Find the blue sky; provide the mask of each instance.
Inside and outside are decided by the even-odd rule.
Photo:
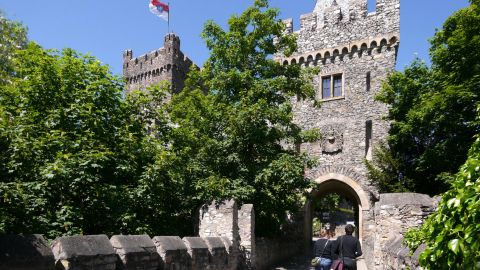
[[[134,57],[163,46],[163,38],[167,31],[167,23],[149,12],[147,0],[119,0],[115,1],[97,0],[68,1],[64,0],[0,0],[0,9],[11,19],[23,22],[29,29],[29,37],[46,48],[60,48],[69,47],[83,53],[90,53],[109,65],[115,74],[120,74],[122,65],[122,52],[126,49],[133,49]],[[233,13],[239,14],[254,0],[171,0],[171,18],[170,29],[181,37],[181,50],[200,66],[208,57],[208,52],[200,35],[205,21],[211,19],[225,26],[228,18]],[[413,60],[415,55],[428,61],[429,38],[433,36],[436,28],[440,28],[446,18],[456,10],[468,6],[468,0],[401,0],[401,41],[397,69],[401,69]],[[295,27],[298,28],[300,15],[310,13],[315,5],[316,0],[271,0],[271,5],[280,8],[280,18],[293,18]],[[375,0],[369,0],[370,5]]]

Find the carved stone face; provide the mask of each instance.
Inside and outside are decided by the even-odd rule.
[[[323,134],[322,143],[322,151],[323,153],[332,154],[337,153],[342,151],[343,147],[343,132],[342,132],[337,128],[332,127],[328,127],[324,130]]]

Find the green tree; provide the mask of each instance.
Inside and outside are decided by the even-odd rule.
[[[442,29],[436,33],[431,42],[430,54],[432,58],[432,66],[428,67],[418,59],[402,72],[396,72],[389,77],[377,99],[391,106],[388,117],[392,123],[387,142],[389,154],[382,156],[380,149],[377,160],[369,164],[371,179],[376,182],[384,182],[386,190],[398,190],[400,183],[405,189],[435,195],[447,190],[452,177],[466,160],[468,150],[474,141],[473,136],[480,131],[480,127],[475,121],[477,105],[480,101],[480,56],[478,48],[480,44],[480,12],[479,1],[472,1],[470,6],[455,13],[446,20]]]
[[[480,264],[480,224],[480,138],[478,135],[477,139],[471,148],[467,160],[456,175],[451,189],[443,195],[437,211],[428,218],[421,228],[409,231],[406,236],[407,242],[413,251],[422,243],[427,243],[427,249],[421,254],[420,259],[421,265],[426,267],[426,269],[478,269]]]
[[[299,154],[286,146],[292,146],[301,141],[301,129],[292,122],[292,111],[290,99],[294,97],[305,98],[313,96],[313,90],[308,73],[302,73],[301,68],[295,65],[284,66],[272,59],[273,54],[281,53],[291,54],[296,48],[295,36],[284,35],[284,24],[277,18],[278,10],[269,8],[267,0],[257,0],[253,5],[240,15],[231,17],[228,22],[229,27],[228,32],[212,21],[207,22],[202,35],[210,52],[210,56],[203,69],[191,71],[184,91],[173,99],[169,109],[171,121],[177,126],[172,130],[170,159],[175,162],[173,176],[184,184],[187,192],[184,200],[197,206],[211,199],[235,198],[242,203],[254,203],[256,212],[256,230],[259,236],[276,233],[285,219],[285,211],[295,210],[298,205],[300,193],[310,184],[304,176],[304,169],[310,162],[306,156]]]
[[[136,211],[131,207],[147,207],[137,203],[139,190],[142,186],[140,181],[144,166],[152,163],[157,151],[161,150],[159,136],[150,136],[147,129],[154,124],[147,119],[156,119],[155,124],[158,130],[163,130],[162,113],[156,114],[155,99],[144,94],[133,95],[123,101],[122,94],[123,84],[93,57],[80,55],[68,48],[61,52],[47,51],[31,42],[25,49],[16,51],[11,61],[16,76],[11,78],[11,82],[0,86],[0,148],[2,155],[0,166],[0,231],[10,233],[42,233],[52,238],[62,234],[127,233],[151,232],[150,224],[142,225],[131,217],[131,213]]]
[[[10,77],[14,75],[14,71],[11,63],[13,56],[14,52],[18,49],[24,48],[27,44],[27,32],[26,28],[19,23],[6,19],[0,9],[0,84],[6,83]]]

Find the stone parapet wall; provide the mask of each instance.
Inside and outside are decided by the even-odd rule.
[[[425,245],[420,246],[412,253],[409,248],[405,245],[403,237],[399,237],[390,244],[384,248],[383,252],[382,261],[382,266],[378,269],[387,270],[396,270],[400,269],[419,270],[425,269],[419,266],[419,256],[425,249]]]
[[[256,238],[255,242],[256,246],[255,262],[254,269],[257,270],[262,270],[271,269],[272,266],[278,263],[292,258],[296,255],[300,254],[304,251],[303,246],[303,242],[299,239],[296,241],[291,241],[283,239]]]
[[[199,233],[200,237],[209,237],[213,236],[218,237],[227,237],[231,241],[237,240],[239,236],[238,221],[238,207],[234,200],[217,203],[215,202],[209,205],[204,205],[200,210]]]
[[[404,268],[385,268],[386,266],[403,263],[407,265],[416,264],[415,259],[410,258],[408,249],[403,242],[403,236],[408,229],[420,226],[428,216],[436,210],[438,201],[424,194],[410,193],[389,193],[387,194],[380,194],[380,199],[375,205],[375,219],[376,225],[375,248],[375,269],[406,269]]]
[[[187,247],[184,242],[180,237],[176,236],[158,236],[153,238],[153,241],[159,254],[161,258],[160,263],[160,269],[167,270],[187,270],[192,269],[192,263],[191,256],[188,252]]]
[[[39,270],[55,270],[55,259],[51,249],[45,239],[40,235],[0,235],[0,270],[28,270],[32,269]]]
[[[152,239],[146,235],[131,236],[127,235],[121,235],[113,236],[110,240],[106,235],[68,236],[57,238],[50,247],[41,235],[1,235],[0,240],[0,270],[131,270],[198,270],[202,269],[215,270],[231,270],[238,269],[237,265],[229,264],[229,246],[225,246],[225,240],[217,237],[202,238],[198,237],[186,237],[182,239],[178,237],[159,236]]]
[[[159,266],[160,257],[155,245],[151,238],[146,235],[116,235],[111,238],[110,242],[115,250],[115,252],[118,256],[117,264],[118,268],[126,270],[135,270],[139,269],[144,270],[157,270]]]

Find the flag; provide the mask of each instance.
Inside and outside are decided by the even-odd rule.
[[[150,2],[149,7],[151,12],[161,18],[168,21],[169,19],[168,14],[169,16],[169,5],[166,4],[161,2],[158,0],[150,0]]]

